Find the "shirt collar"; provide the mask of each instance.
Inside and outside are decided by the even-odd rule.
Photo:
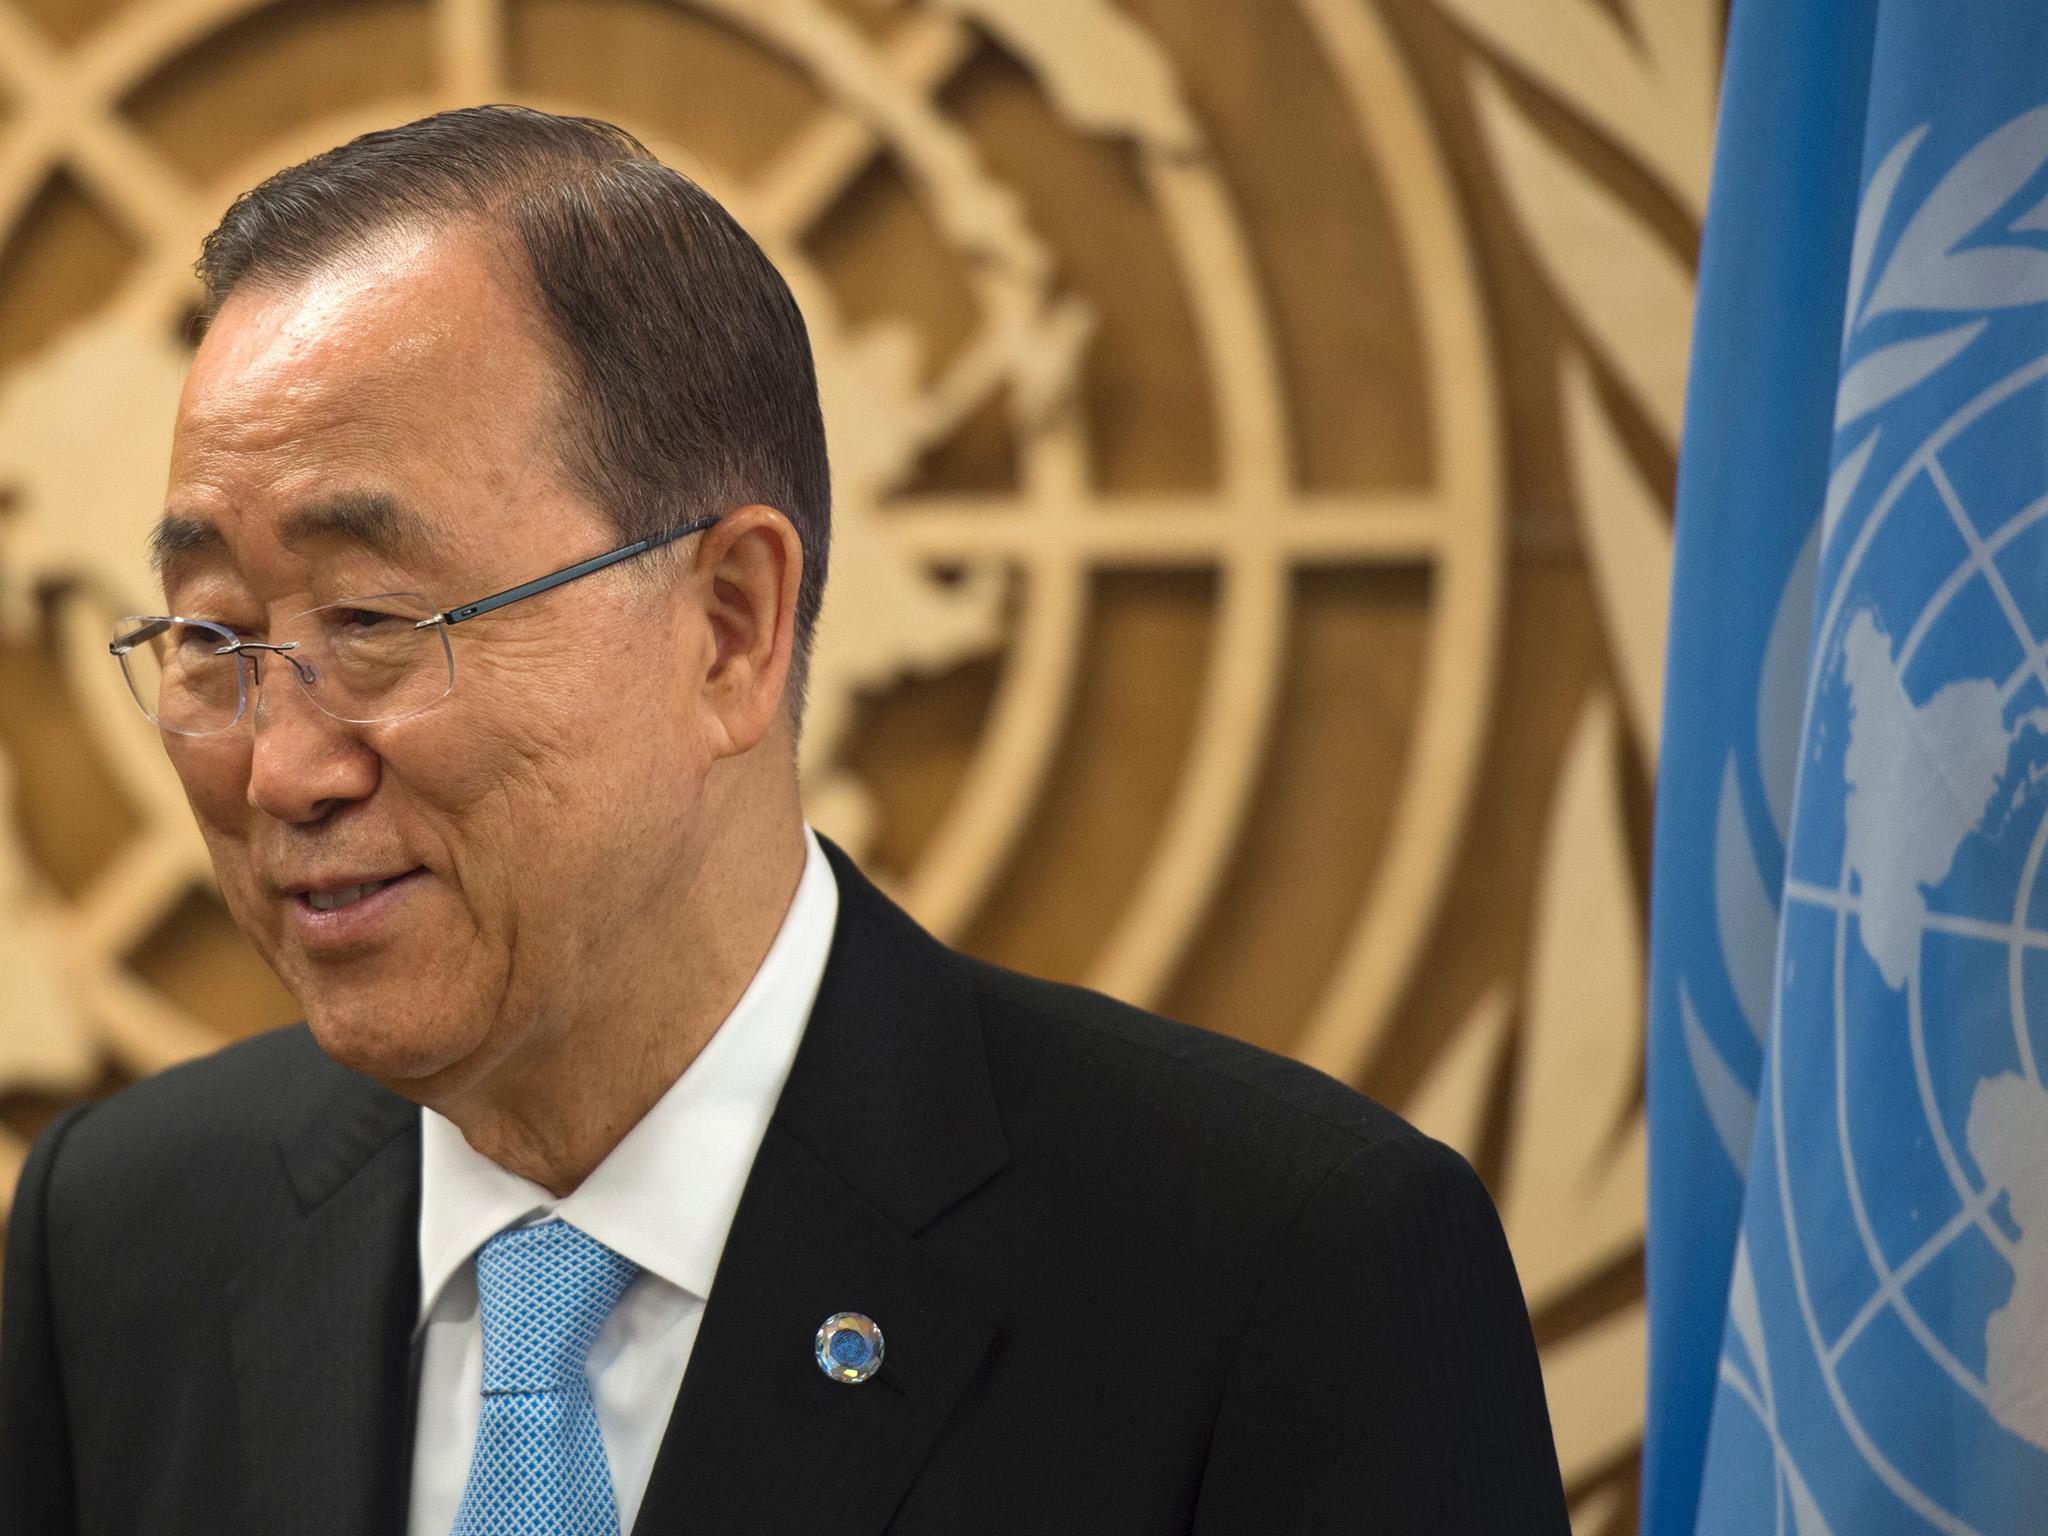
[[[771,946],[741,998],[688,1068],[578,1188],[563,1199],[475,1153],[451,1121],[423,1107],[419,1245],[422,1324],[448,1282],[490,1236],[521,1221],[552,1215],[572,1223],[610,1248],[687,1292],[706,1299],[744,1185],[803,1034],[823,973],[837,918],[840,893],[816,835],[805,828],[806,860],[795,895]]]

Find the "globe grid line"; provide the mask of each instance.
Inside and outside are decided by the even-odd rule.
[[[1973,1225],[1996,1199],[1997,1191],[1982,1188],[1932,1236],[1924,1240],[1906,1260],[1895,1267],[1866,1301],[1825,1352],[1829,1367],[1835,1367],[1864,1331],[1887,1307],[1896,1304],[1906,1286],[1959,1236]]]
[[[1410,985],[1450,875],[1450,860],[1431,852],[1455,841],[1466,820],[1480,769],[1477,750],[1498,668],[1506,554],[1503,445],[1486,414],[1466,409],[1470,398],[1493,398],[1498,388],[1480,303],[1479,279],[1469,228],[1450,191],[1452,178],[1439,142],[1430,134],[1418,87],[1376,6],[1341,0],[1299,0],[1299,8],[1325,53],[1374,165],[1408,170],[1384,177],[1400,256],[1415,280],[1416,315],[1426,368],[1436,504],[1446,535],[1432,572],[1434,602],[1424,664],[1427,686],[1376,873],[1340,951],[1335,971],[1300,1037],[1296,1055],[1346,1081],[1364,1069],[1383,1036],[1401,992]]]
[[[1946,577],[1915,620],[1900,646],[1901,664],[1917,650],[1938,613],[1979,573],[1974,558],[1962,563]],[[2048,496],[2043,495],[1982,539],[1986,560],[1994,558],[2021,534],[2048,514]],[[2037,675],[2030,654],[2009,674],[2003,686],[2002,701],[2007,701],[2026,679]],[[2044,641],[2035,651],[2048,651],[2048,641]]]
[[[1975,574],[1984,574],[2024,655],[2035,656],[2042,648],[2019,611],[1989,549],[1939,461],[1940,451],[1983,414],[2033,382],[2048,366],[2046,357],[1995,383],[1953,416],[1906,461],[1868,518],[1838,577],[1823,635],[1832,636],[1850,583],[1879,524],[1917,474],[1926,472],[1969,555],[1926,603],[1909,634],[1913,649],[1902,644],[1894,664],[1901,679],[1932,623]],[[1843,936],[1849,911],[1861,909],[1848,891],[1849,871],[1846,849],[1834,906],[1837,923],[1835,1022],[1838,1132],[1853,1214],[1869,1261],[1882,1278],[1889,1272],[1868,1217],[1848,1140]],[[1907,977],[1909,1040],[1922,1112],[1960,1208],[1969,1210],[1980,1192],[1961,1165],[1935,1096],[1926,1051],[1924,1009],[1917,962]],[[1983,1400],[1987,1394],[1981,1382],[1935,1339],[1916,1309],[1900,1297],[1901,1320],[1956,1381]],[[2040,1086],[2019,983],[2023,948],[2008,941],[2015,1046],[2029,1081]],[[1986,1210],[1980,1213],[1975,1225],[2010,1264],[2018,1247]],[[2030,849],[2028,871],[2037,871],[2048,831],[2045,817]],[[2020,931],[2029,881],[2021,878],[2012,927]],[[1815,667],[1809,681],[1809,719],[1822,669]],[[1923,930],[1936,915],[1923,911]],[[2048,692],[2048,670],[2039,675]]]
[[[1058,521],[1057,535],[1078,559],[1108,564],[1142,558],[1153,564],[1208,565],[1248,549],[1291,565],[1352,564],[1363,558],[1391,566],[1432,564],[1447,537],[1433,499],[1399,492],[1306,493],[1288,495],[1278,516],[1272,498],[1160,494],[1094,496],[1088,516]],[[935,563],[1027,555],[1047,537],[1041,523],[1057,517],[1041,508],[1020,518],[991,515],[1006,498],[986,495],[927,494],[894,498],[881,516],[903,548]]]
[[[1917,649],[1936,616],[1979,571],[1974,561],[1967,561],[1945,578],[1901,642],[1902,665]],[[2044,495],[2014,514],[1983,540],[1986,561],[1993,560],[2023,533],[2048,516],[2048,495]],[[2039,678],[2048,662],[2048,639],[2044,639],[2023,653],[2022,659],[2007,675],[2000,686],[2000,703],[2009,703],[2026,681]]]
[[[756,177],[749,189],[752,211],[748,227],[779,243],[792,243],[816,225],[886,144],[873,124],[855,112],[827,112],[818,114],[780,150],[768,171]],[[877,46],[897,84],[929,101],[969,58],[976,39],[952,17],[910,12],[897,32]]]
[[[2005,538],[1994,551],[1960,497],[1942,463],[1938,446],[1927,448],[1923,468],[1969,555],[1924,605],[1908,637],[1916,646],[1902,645],[1895,663],[1901,681],[1916,652],[1917,644],[1974,577],[1981,574],[2020,647],[2024,662],[2048,696],[2048,663],[2043,660],[2043,647],[2020,610],[1994,556],[2011,540]],[[1934,1130],[1943,1161],[1960,1198],[1968,1205],[1967,1183],[1934,1100],[1930,1071],[1927,1065],[1917,964],[1909,979],[1909,1000],[1915,1068],[1924,1112]],[[2023,984],[2023,948],[2008,944],[2009,1009],[2016,1051],[2026,1080],[2038,1089],[2042,1085],[2029,1032]],[[2015,893],[2012,926],[2020,929],[2048,837],[2048,817],[2037,828]],[[2014,1258],[2014,1246],[1987,1220],[1983,1229],[2010,1263]],[[2015,687],[2001,694],[2001,708],[2018,692]],[[2025,509],[2008,523],[2027,515]]]
[[[1790,1453],[1776,1420],[1774,1404],[1768,1406],[1759,1396],[1757,1390],[1724,1355],[1718,1363],[1718,1378],[1728,1385],[1754,1414],[1772,1445],[1777,1476],[1772,1479],[1775,1504],[1774,1529],[1776,1536],[1783,1536],[1785,1528],[1785,1490],[1788,1479],[1811,1502],[1811,1494]]]
[[[1842,1158],[1852,1217],[1868,1260],[1882,1284],[1890,1279],[1892,1268],[1872,1223],[1851,1145],[1847,1059],[1846,957],[1848,913],[1836,913],[1836,972],[1834,980],[1835,1112],[1838,1150]],[[1918,964],[1907,974],[1908,1041],[1922,1116],[1935,1140],[1937,1154],[1959,1207],[1969,1209],[1978,1190],[1963,1167],[1935,1098],[1925,1044],[1925,1022]],[[1915,1339],[1960,1386],[1985,1402],[1989,1389],[1940,1341],[1911,1300],[1901,1293],[1893,1308]],[[1986,1210],[1975,1223],[1996,1244],[2001,1236]]]
[[[1902,1474],[1868,1434],[1840,1382],[1839,1373],[1826,1365],[1826,1350],[1810,1290],[1798,1234],[1784,1122],[1783,1028],[1769,1031],[1769,1062],[1774,1160],[1782,1220],[1787,1238],[1786,1257],[1793,1276],[1795,1295],[1812,1354],[1822,1364],[1821,1378],[1843,1429],[1866,1462],[1895,1496],[1946,1536],[1984,1536],[1939,1505]],[[1837,1021],[1839,1017],[1847,916],[1837,912],[1835,937],[1836,957]]]
[[[1954,936],[1977,939],[2003,947],[2018,946],[2027,949],[2048,950],[2048,931],[2011,923],[1930,910],[1923,924],[1925,928]],[[1860,915],[1863,903],[1858,895],[1801,880],[1787,880],[1785,888],[1786,897],[1808,905]]]
[[[1864,1203],[1849,1137],[1846,1058],[1846,971],[1848,917],[1861,914],[1861,899],[1845,889],[1831,891],[1802,881],[1787,881],[1786,897],[1832,911],[1835,919],[1835,1088],[1838,1141],[1846,1186],[1865,1254],[1880,1282],[1877,1290],[1835,1344],[1816,1348],[1825,1373],[1831,1376],[1852,1340],[1868,1326],[1886,1300],[1922,1347],[1963,1389],[1988,1406],[1988,1384],[1953,1356],[1904,1294],[1904,1287],[1963,1231],[1975,1225],[2010,1264],[2016,1261],[2017,1245],[1989,1213],[1997,1192],[1971,1182],[1957,1155],[1934,1097],[1926,1050],[1918,966],[1908,976],[1909,1034],[1921,1107],[1960,1207],[1936,1237],[1928,1239],[1903,1263],[1894,1267],[1882,1251]],[[1939,914],[1929,913],[1923,927],[1939,927],[1973,938],[1988,938],[1971,919],[1936,923]],[[1791,1248],[1797,1248],[1797,1230],[1788,1196],[1786,1209]],[[2032,933],[2035,944],[2048,949],[2048,935]]]
[[[2048,694],[2048,663],[2041,658],[2042,646],[2020,611],[2002,572],[1986,549],[1985,540],[1957,494],[1937,454],[1929,454],[1925,470],[1969,551],[1968,567],[1984,577],[2037,680],[2041,682],[2044,694]],[[1902,672],[1905,665],[1903,657],[1899,664]]]
[[[1810,1494],[1787,1445],[1777,1416],[1777,1402],[1768,1353],[1762,1334],[1762,1319],[1751,1258],[1746,1243],[1738,1236],[1731,1277],[1727,1318],[1756,1382],[1750,1383],[1725,1345],[1717,1361],[1717,1375],[1731,1387],[1761,1425],[1773,1446],[1773,1473],[1774,1531],[1783,1536],[1788,1478],[1809,1501]]]
[[[100,200],[106,211],[144,246],[183,239],[193,243],[207,226],[206,214],[181,192],[182,180],[115,108],[118,93],[131,83],[122,70],[106,66],[119,52],[105,47],[60,54],[14,4],[0,4],[0,83],[21,112],[0,162],[0,228],[17,225],[27,201],[54,165],[66,165]]]
[[[1815,623],[1814,634],[1825,637],[1835,635],[1850,582],[1902,494],[1931,457],[1982,416],[2048,374],[2048,355],[2044,355],[1988,386],[1946,421],[1899,467],[1864,519],[1843,561],[1826,607]],[[1822,679],[1822,668],[1809,668],[1804,704],[1804,717],[1810,719]],[[1807,768],[1802,754],[1794,791],[1795,806]]]
[[[1795,1296],[1810,1347],[1843,1430],[1871,1470],[1893,1495],[1936,1529],[1960,1536],[1981,1536],[1975,1528],[1915,1486],[1873,1440],[1847,1396],[1822,1336],[1801,1245],[1785,1130],[1783,1082],[1783,1028],[1770,1030],[1767,1057],[1778,1196]],[[1992,382],[1940,424],[1894,473],[1864,519],[1836,575],[1815,634],[1825,640],[1836,635],[1853,582],[1873,541],[1906,489],[1957,436],[1996,407],[2048,375],[2048,356],[2042,356]],[[1869,1260],[1881,1277],[1889,1270],[1875,1244],[1847,1140],[1845,1052],[1847,921],[1859,904],[1846,890],[1850,871],[1845,853],[1836,891],[1787,878],[1787,894],[1834,910],[1834,1019],[1837,1134],[1852,1211]],[[1942,1118],[1928,1107],[1933,1103],[1917,965],[1908,974],[1907,996],[1916,1081],[1928,1125],[1963,1211],[1973,1209],[1975,1191],[1957,1161]],[[1931,1360],[1967,1391],[1974,1378],[1927,1329],[1903,1294],[1892,1306]],[[1968,936],[2006,942],[2010,951],[2037,946],[1985,930],[1973,919],[1948,919]],[[1812,720],[1826,667],[1809,668],[1804,715]],[[1988,1215],[1988,1203],[1976,1223],[2004,1253],[2010,1244]],[[1800,800],[1810,759],[1802,752],[1794,804]],[[2028,654],[2036,650],[2022,622],[2015,627]],[[1922,929],[1942,925],[1929,913]],[[1957,514],[1944,496],[1944,506],[1952,520]],[[1893,665],[1902,672],[1907,658],[1902,655]],[[1951,582],[1950,597],[1966,583]]]
[[[2024,985],[2024,959],[2026,946],[2014,943],[2007,946],[2008,995],[2016,1048],[2025,1080],[2038,1091],[2042,1086],[2032,1042]],[[2048,853],[2048,816],[2043,816],[2036,826],[2020,876],[2015,885],[2011,927],[2018,932],[2025,932],[2024,919],[2040,874],[2044,853]]]
[[[2009,989],[2019,986],[2020,968],[2026,950],[2048,950],[2048,932],[2029,927],[2020,920],[2033,874],[2037,873],[2044,852],[2048,852],[2048,818],[2044,818],[2030,846],[2028,869],[2022,875],[2014,920],[2002,922],[1929,909],[1922,914],[1921,929],[1991,943],[2008,951]],[[1830,889],[1804,880],[1786,880],[1786,898],[1860,918],[1864,907],[1860,897],[1850,891]],[[2011,998],[2016,1050],[2030,1069],[2034,1061],[2022,994],[2013,991]],[[2006,1257],[2012,1258],[2013,1246],[1999,1233],[1997,1238]],[[2040,1083],[2030,1070],[2027,1075],[2037,1087]]]

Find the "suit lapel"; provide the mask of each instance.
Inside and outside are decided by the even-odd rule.
[[[995,1319],[785,1131],[771,1127],[749,1183],[742,1219],[734,1230],[635,1528],[636,1536],[692,1531],[746,1531],[752,1536],[831,1530],[838,1536],[863,1536],[883,1529],[994,1337]],[[818,1324],[837,1311],[863,1311],[881,1325],[886,1343],[882,1372],[857,1386],[827,1380],[812,1356]]]
[[[999,1338],[1001,1318],[926,1255],[915,1234],[994,1176],[1007,1161],[965,962],[917,928],[827,843],[840,891],[840,916],[816,1005],[730,1231],[697,1342],[634,1529],[636,1536],[696,1530],[746,1530],[753,1536],[832,1530],[836,1536],[868,1536],[883,1531],[968,1385]],[[829,1381],[811,1355],[816,1328],[834,1311],[862,1311],[880,1326],[886,1343],[882,1371],[858,1386]]]
[[[240,1437],[240,1530],[251,1534],[292,1531],[295,1536],[388,1536],[405,1528],[412,1435],[410,1336],[417,1308],[418,1110],[374,1085],[350,1076],[304,1135],[280,1150],[303,1214],[294,1232],[241,1275],[228,1298]]]

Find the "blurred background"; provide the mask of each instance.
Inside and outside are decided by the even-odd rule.
[[[228,921],[173,777],[103,649],[107,618],[155,607],[141,541],[159,506],[199,240],[234,194],[272,170],[362,131],[463,102],[509,99],[616,119],[731,206],[792,280],[818,352],[837,486],[834,564],[804,752],[810,814],[941,937],[1000,963],[1088,985],[1305,1059],[1392,1104],[1472,1157],[1501,1203],[1535,1318],[1578,1532],[1633,1531],[1643,1363],[1643,903],[1670,558],[1669,506],[1722,37],[1722,0],[115,0],[0,0],[0,1187],[10,1188],[28,1139],[59,1107],[298,1014]]]

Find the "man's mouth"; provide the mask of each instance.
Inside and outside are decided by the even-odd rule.
[[[407,876],[397,875],[325,892],[311,891],[304,893],[304,900],[317,911],[330,911],[349,906]]]
[[[359,879],[340,873],[292,883],[284,888],[291,927],[307,951],[339,953],[350,951],[380,936],[389,936],[391,917],[410,900],[429,872],[421,866],[393,874]]]

